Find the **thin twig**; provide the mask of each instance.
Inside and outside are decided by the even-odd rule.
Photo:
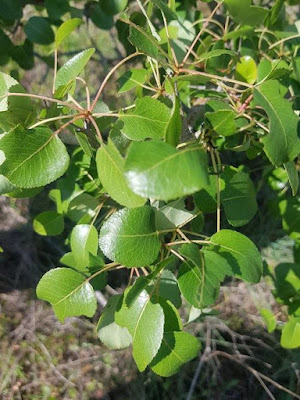
[[[82,109],[67,102],[51,98],[46,96],[38,95],[23,93],[8,93],[0,97],[0,100],[5,98],[8,97],[14,96],[15,97],[25,97],[34,98],[38,99],[55,103],[68,107],[77,111],[82,111]]]
[[[196,44],[206,28],[216,12],[223,3],[223,0],[219,3],[218,3],[214,10],[212,12],[210,16],[209,16],[194,40],[187,52],[181,64],[182,67],[185,64],[193,49]]]
[[[118,68],[131,59],[137,56],[143,54],[139,52],[136,52],[128,56],[121,60],[118,64],[114,66],[106,76],[101,85],[92,103],[90,111],[92,112],[98,100],[101,95],[103,90],[109,79]]]

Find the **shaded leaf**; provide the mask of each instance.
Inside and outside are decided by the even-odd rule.
[[[151,363],[150,366],[153,371],[157,374],[164,377],[168,377],[173,375],[177,373],[183,364],[191,360],[197,356],[201,348],[201,344],[195,337],[190,334],[186,332],[166,332],[164,335],[162,345],[158,353]]]
[[[127,328],[119,326],[115,321],[115,313],[119,303],[122,297],[121,295],[116,295],[109,298],[108,302],[103,311],[97,325],[97,333],[99,338],[103,344],[112,349],[123,349],[129,347],[132,341],[132,337],[128,331]]]
[[[64,217],[56,212],[52,211],[46,211],[36,216],[33,222],[33,227],[36,233],[43,236],[53,236],[58,235],[62,233],[64,229]]]
[[[234,276],[238,277],[248,282],[254,283],[258,283],[262,275],[263,267],[261,256],[257,248],[249,238],[238,232],[224,229],[213,235],[210,240],[211,245],[207,247],[207,251],[214,251],[223,258],[223,262],[224,268],[230,268]]]

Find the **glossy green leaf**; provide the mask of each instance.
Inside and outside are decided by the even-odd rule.
[[[263,108],[268,115],[270,122],[270,132],[265,135],[261,140],[264,145],[264,151],[272,163],[276,166],[278,166],[289,161],[293,161],[300,151],[300,140],[297,133],[298,118],[293,110],[290,102],[280,96],[279,89],[279,83],[273,79],[264,83],[254,90],[254,95],[255,103]]]
[[[118,325],[115,321],[115,316],[116,310],[120,301],[122,297],[121,295],[115,295],[110,297],[107,304],[104,309],[99,320],[97,327],[97,333],[99,338],[103,344],[112,349],[123,349],[129,347],[132,342],[132,338],[126,327],[122,327]]]
[[[138,208],[130,209],[125,208],[114,213],[102,226],[100,233],[99,245],[104,254],[110,259],[128,267],[139,267],[151,264],[157,258],[161,245],[158,237],[158,233],[155,229],[154,224],[154,217],[152,208],[148,206],[143,206]]]
[[[208,183],[207,158],[205,153],[198,147],[188,147],[180,151],[176,150],[171,146],[165,143],[151,142],[138,143],[134,142],[130,146],[125,164],[125,174],[129,185],[134,192],[144,197],[167,201],[191,194],[199,190]]]
[[[93,316],[97,307],[97,301],[92,286],[87,282],[85,277],[79,273],[68,268],[57,268],[49,271],[43,276],[38,285],[36,290],[38,298],[47,301],[51,304],[58,319],[63,322],[66,317],[85,315],[89,317]]]
[[[46,127],[40,127],[29,130],[19,126],[4,136],[0,141],[0,149],[5,153],[5,161],[0,167],[0,173],[7,177],[11,183],[21,188],[31,188],[44,186],[52,182],[62,176],[68,168],[69,162],[69,157],[66,149],[64,145],[57,135],[53,135],[50,129]]]
[[[86,271],[90,261],[89,257],[89,253],[95,256],[97,255],[98,245],[98,233],[95,227],[91,225],[80,224],[75,226],[71,234],[71,248],[75,263],[74,267],[80,271]]]
[[[107,145],[103,144],[98,150],[96,159],[98,175],[101,182],[104,188],[111,197],[120,204],[129,208],[133,208],[142,206],[146,200],[133,192],[128,185],[124,173],[124,168],[125,162],[124,160],[111,140],[109,138]]]
[[[284,167],[287,173],[289,182],[294,196],[297,194],[299,187],[299,174],[296,166],[294,162],[295,161],[290,161],[286,163],[285,162]]]
[[[42,213],[35,217],[33,224],[34,231],[40,235],[45,236],[53,236],[58,235],[62,233],[64,229],[64,217],[56,212],[52,211],[47,211]]]
[[[66,63],[60,68],[57,74],[55,82],[55,89],[57,89],[61,86],[68,85],[70,81],[74,80],[83,70],[85,66],[96,50],[92,48],[83,51],[79,53],[73,57]]]
[[[254,283],[258,283],[262,275],[263,267],[261,256],[257,248],[249,238],[238,232],[224,229],[213,235],[210,239],[211,245],[206,249],[209,251],[213,251],[223,258],[224,269],[230,267],[233,275],[248,282]]]
[[[230,275],[231,271],[230,268],[224,268],[221,257],[216,253],[212,253],[208,251],[201,252],[196,244],[185,244],[180,248],[180,253],[186,260],[180,267],[178,275],[178,281],[179,287],[183,295],[189,303],[195,307],[200,309],[214,303],[217,299],[219,292],[220,284],[224,279],[226,274]]]
[[[254,60],[249,56],[245,56],[240,58],[240,60],[236,65],[235,75],[236,79],[250,84],[254,84],[256,82],[257,78],[257,66]]]
[[[151,295],[144,289],[129,308],[126,304],[126,290],[122,306],[116,313],[116,321],[119,325],[128,329],[132,337],[133,357],[140,371],[144,371],[147,366],[153,359],[159,350],[162,340],[164,328],[164,313],[160,304],[152,302]]]
[[[162,207],[158,209],[155,213],[155,225],[158,230],[174,229],[178,227],[182,226],[195,217],[195,211],[189,211],[186,209],[184,199],[180,197],[180,199],[173,201]]]
[[[40,44],[45,45],[51,44],[54,40],[55,36],[50,23],[46,18],[34,16],[29,19],[24,28],[24,30],[28,39],[33,42],[36,43]]]
[[[283,329],[281,338],[281,342],[280,342],[282,347],[290,349],[294,349],[300,347],[300,317],[296,317],[294,318],[290,318],[288,322],[286,324]]]
[[[82,20],[78,18],[73,18],[66,21],[62,24],[61,24],[56,33],[55,38],[55,48],[57,49],[62,42],[79,26],[83,24],[83,20]]]
[[[133,110],[120,115],[120,120],[123,121],[124,125],[122,129],[122,133],[132,140],[143,140],[148,138],[159,139],[164,137],[170,118],[170,111],[167,106],[162,103],[158,100],[150,97],[144,97],[136,101],[136,106]]]
[[[198,354],[201,348],[201,344],[195,337],[190,334],[186,332],[166,332],[164,335],[162,345],[158,353],[153,360],[150,365],[151,368],[155,373],[164,377],[168,377],[173,375],[177,373],[183,364],[195,358]]]

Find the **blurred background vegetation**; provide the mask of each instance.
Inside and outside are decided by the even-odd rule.
[[[160,378],[150,371],[140,374],[132,359],[130,350],[116,352],[108,350],[99,342],[94,326],[110,293],[105,291],[99,294],[99,311],[92,321],[87,318],[69,318],[65,324],[60,324],[55,317],[50,306],[36,299],[35,286],[45,271],[57,265],[58,260],[65,252],[61,238],[42,238],[33,232],[32,221],[35,215],[49,208],[50,200],[43,192],[33,199],[16,199],[0,196],[0,243],[4,251],[0,255],[0,400],[70,399],[87,400],[118,400],[145,399],[149,400],[186,399],[221,400],[268,399],[272,395],[279,400],[294,399],[290,393],[283,391],[282,387],[300,394],[300,352],[282,349],[279,343],[279,332],[269,333],[258,310],[262,308],[269,308],[284,322],[284,314],[271,295],[272,282],[267,278],[259,284],[252,286],[230,279],[222,289],[218,303],[214,308],[199,316],[188,328],[202,341],[204,347],[219,351],[203,365],[198,358],[185,366],[178,375],[168,379]],[[70,16],[83,15],[86,22],[64,44],[59,53],[59,65],[79,51],[94,46],[96,51],[85,71],[85,78],[95,92],[106,73],[127,53],[118,38],[117,29],[98,13],[95,2],[75,1],[71,4]],[[31,44],[27,41],[22,26],[2,18],[3,32],[9,30],[13,47],[5,47],[0,33],[0,55],[1,71],[9,73],[20,81],[29,92],[51,95],[53,58],[49,55],[52,45]],[[281,221],[270,217],[268,208],[261,207],[257,216],[245,229],[260,247],[267,263],[274,266],[280,262],[293,260],[292,243],[281,229]],[[32,16],[50,16],[51,22],[58,25],[61,16],[59,8],[65,1],[53,0],[54,7],[46,8],[43,0],[35,0],[24,6],[22,18],[27,21]],[[116,78],[110,82],[104,95],[104,101],[115,109],[119,107]],[[119,273],[113,273],[108,290],[115,292],[126,285]],[[273,382],[272,389],[265,388],[256,371],[267,375]],[[15,0],[0,0],[0,19],[3,8],[14,3],[14,7],[23,2]],[[266,189],[259,192],[264,204],[275,195]],[[22,46],[31,49],[32,57],[22,60]],[[122,106],[130,103],[130,93],[122,96]],[[208,4],[200,3],[203,13],[209,11]],[[189,313],[187,304],[183,312]],[[252,368],[248,367],[247,361],[251,361]]]

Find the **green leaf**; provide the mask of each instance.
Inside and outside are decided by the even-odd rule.
[[[45,4],[49,17],[54,20],[59,20],[61,16],[62,16],[67,13],[70,9],[69,1],[67,0],[45,0]]]
[[[182,123],[180,111],[180,101],[178,97],[174,92],[173,108],[172,106],[171,116],[168,123],[165,134],[165,142],[175,147],[179,144],[182,131]]]
[[[142,206],[146,200],[134,193],[129,187],[124,175],[124,168],[125,162],[124,160],[111,140],[109,138],[107,145],[103,144],[99,149],[96,157],[98,176],[104,188],[111,197],[120,204],[129,208],[133,208]]]
[[[167,20],[168,21],[177,20],[178,18],[177,14],[171,10],[172,9],[168,7],[164,1],[160,0],[152,0],[152,1],[163,13]]]
[[[286,99],[282,98],[279,91],[280,85],[277,81],[271,80],[264,83],[254,90],[254,97],[255,103],[263,108],[268,115],[270,122],[270,132],[265,136],[261,140],[264,145],[264,151],[272,163],[276,166],[278,166],[289,161],[293,161],[300,151],[300,140],[297,133],[298,118],[292,108],[292,104]]]
[[[108,0],[110,1],[104,0],[99,0],[99,4],[105,14],[110,15],[114,15],[124,11],[127,6],[128,0]]]
[[[288,179],[292,190],[292,194],[295,196],[297,194],[299,187],[299,176],[297,168],[294,162],[292,161],[290,161],[286,163],[285,162],[284,167],[288,175]]]
[[[279,203],[280,213],[282,217],[282,224],[283,228],[288,234],[292,239],[300,239],[300,199],[297,197],[294,198],[290,198],[287,200],[283,200]]]
[[[189,147],[180,151],[165,143],[153,142],[145,142],[141,143],[133,142],[130,146],[125,164],[125,174],[129,185],[134,192],[144,197],[167,201],[191,194],[199,190],[208,183],[207,158],[206,153],[198,147]]]
[[[99,201],[94,197],[86,193],[81,193],[71,200],[68,206],[67,213],[68,218],[77,223],[85,221],[88,222],[94,217],[96,208],[99,206]]]
[[[121,132],[130,139],[135,140],[143,140],[148,138],[159,139],[164,137],[166,132],[167,127],[170,120],[170,111],[167,106],[162,103],[158,100],[150,97],[144,97],[136,101],[136,106],[133,111],[129,111],[125,114],[120,114],[120,120],[123,121],[124,125]]]
[[[180,199],[173,201],[162,207],[155,212],[155,225],[158,230],[175,229],[178,227],[182,226],[195,217],[195,211],[188,211],[185,207],[185,203],[183,198]]]
[[[153,360],[150,365],[151,369],[157,374],[164,377],[168,377],[173,375],[177,373],[183,364],[195,358],[198,354],[201,348],[201,344],[195,337],[190,334],[186,332],[166,332],[164,335],[162,345],[158,353]]]
[[[82,24],[83,24],[83,20],[82,20],[78,18],[74,18],[66,21],[59,27],[56,33],[55,38],[55,48],[57,49],[62,42],[75,30],[75,28]]]
[[[149,74],[148,70],[144,68],[139,69],[135,68],[130,69],[130,70],[125,72],[118,80],[119,88],[118,93],[123,93],[144,84],[147,81]]]
[[[0,175],[0,195],[2,195],[12,191],[17,188],[13,185],[12,185],[6,177],[2,175]]]
[[[217,49],[207,52],[203,53],[197,58],[197,62],[201,63],[211,58],[223,56],[221,55],[230,55],[233,60],[236,60],[237,58],[236,52],[232,51],[233,50],[221,49]]]
[[[290,318],[289,320],[284,327],[282,332],[281,341],[281,346],[285,348],[292,349],[300,347],[300,317],[296,317],[294,318]]]
[[[211,245],[206,249],[209,251],[214,251],[223,258],[224,268],[231,268],[233,275],[244,280],[245,281],[253,283],[258,283],[262,275],[263,267],[261,256],[257,248],[249,238],[238,232],[225,229],[213,235],[210,240]]]
[[[229,12],[235,21],[236,22],[242,25],[246,25],[257,26],[263,24],[265,19],[268,14],[268,9],[256,6],[251,6],[251,0],[224,0]]]
[[[20,124],[27,126],[33,114],[34,110],[31,99],[26,97],[10,96],[11,97],[6,97],[0,100],[0,126],[3,131],[8,131]],[[0,72],[0,96],[4,96],[10,93],[26,93],[24,89],[15,79],[4,73]]]
[[[249,56],[243,56],[245,57],[241,57],[240,61],[236,64],[235,76],[238,80],[249,83],[249,84],[253,84],[256,82],[258,73],[257,70],[257,66],[254,60]]]
[[[46,18],[41,17],[33,16],[28,21],[24,28],[25,33],[28,39],[33,42],[36,43],[46,45],[51,44],[54,40],[55,36],[50,23]]]
[[[237,127],[235,121],[236,113],[232,110],[217,110],[219,111],[211,112],[206,112],[204,116],[208,119],[212,126],[215,132],[225,137],[230,136],[236,133]]]
[[[227,166],[221,175],[221,179],[225,182],[224,188],[221,192],[221,201],[225,211],[226,217],[229,223],[235,227],[242,226],[250,222],[255,215],[258,208],[256,198],[256,192],[252,181],[248,174]]]
[[[128,329],[132,337],[133,357],[140,371],[144,371],[147,366],[153,359],[159,350],[162,340],[164,328],[164,313],[160,304],[152,302],[150,294],[145,290],[143,290],[135,301],[134,301],[129,308],[126,304],[126,296],[129,291],[125,291],[122,307],[116,312],[116,321],[119,325]]]
[[[276,320],[276,316],[270,310],[262,308],[259,311],[267,327],[269,333],[272,333],[276,328],[277,321]]]
[[[265,26],[269,28],[272,28],[273,25],[275,25],[280,15],[282,9],[284,5],[285,0],[276,0],[275,3],[269,12],[265,20]]]
[[[178,311],[174,304],[170,301],[163,298],[159,298],[158,301],[161,306],[163,309],[165,322],[164,323],[164,332],[177,331],[181,331],[182,329],[182,322]]]
[[[179,287],[183,295],[190,304],[197,308],[204,308],[209,305],[215,303],[219,294],[220,284],[224,279],[226,274],[230,275],[230,268],[224,268],[221,257],[216,253],[212,253],[208,251],[202,252],[201,253],[197,245],[190,243],[192,244],[184,244],[180,250],[180,254],[187,260],[180,267],[178,275],[178,281]]]
[[[0,149],[5,153],[5,161],[0,167],[0,173],[7,177],[11,183],[21,188],[31,188],[44,186],[52,182],[62,176],[67,170],[69,163],[69,155],[64,145],[57,135],[53,135],[50,129],[46,127],[39,127],[31,130],[18,126],[16,128],[4,136],[0,141]]]
[[[158,236],[158,231],[155,232],[153,211],[151,207],[147,206],[143,206],[138,208],[130,209],[125,208],[114,213],[102,226],[100,233],[99,245],[104,254],[110,259],[128,267],[139,267],[149,265],[157,258],[161,245]]]
[[[98,336],[102,343],[108,347],[112,349],[123,349],[129,347],[132,342],[132,338],[126,327],[122,327],[118,325],[115,321],[115,316],[116,310],[120,301],[122,297],[121,295],[116,295],[109,298],[108,302],[104,309],[97,325],[97,330]]]
[[[90,48],[79,53],[73,57],[66,63],[60,68],[57,74],[55,82],[55,90],[62,86],[68,85],[70,81],[74,80],[80,74],[91,57],[94,53],[96,49]]]
[[[242,226],[250,222],[257,212],[256,192],[252,181],[248,174],[233,167],[225,166],[220,175],[220,197],[228,222],[234,226]],[[194,195],[195,202],[199,210],[208,213],[215,212],[217,208],[217,203],[216,199],[217,195],[217,175],[210,175],[210,184],[198,193]]]
[[[9,20],[13,20],[20,19],[22,16],[22,9],[23,5],[21,0],[14,0],[13,2],[10,0],[1,0],[0,5],[0,18],[2,19]]]
[[[62,233],[64,229],[64,219],[62,215],[52,211],[47,211],[40,214],[34,219],[33,224],[34,231],[40,235],[45,236],[53,236],[58,235]]]
[[[58,319],[63,322],[66,317],[85,315],[89,317],[93,316],[97,307],[97,301],[92,286],[87,282],[85,277],[79,273],[68,268],[57,268],[49,271],[43,276],[38,285],[36,290],[38,298],[47,301],[51,304]]]
[[[86,4],[85,9],[87,17],[91,19],[94,24],[95,25],[99,28],[105,30],[110,30],[114,25],[114,20],[112,15],[109,15],[105,14],[101,7],[99,3],[95,1],[93,1]]]
[[[90,261],[89,257],[89,253],[95,256],[97,255],[98,247],[98,233],[95,227],[91,225],[80,224],[75,226],[71,234],[71,248],[75,263],[74,267],[80,271],[86,271]]]
[[[170,270],[164,269],[160,275],[156,279],[154,283],[155,288],[156,292],[156,295],[161,297],[166,300],[170,301],[176,308],[180,308],[181,304],[181,296],[176,277]]]
[[[131,44],[137,48],[141,52],[155,59],[160,59],[160,63],[163,65],[167,64],[160,58],[161,54],[163,57],[168,58],[168,54],[161,48],[158,41],[154,37],[139,26],[130,21],[124,20],[122,18],[122,22],[130,25],[129,31],[130,33],[128,38]]]

